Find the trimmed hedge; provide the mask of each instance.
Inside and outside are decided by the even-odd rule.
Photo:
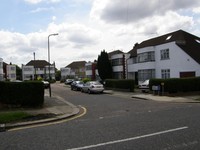
[[[149,85],[151,91],[152,89],[151,87],[154,85],[158,86],[159,85],[160,85],[162,89],[161,83],[164,83],[164,91],[167,92],[171,93],[182,92],[199,91],[200,91],[200,77],[195,77],[191,78],[179,78],[163,79],[151,79]]]
[[[106,79],[105,82],[105,86],[106,88],[110,88],[114,90],[121,90],[119,89],[123,90],[134,91],[135,81],[131,79]]]
[[[0,102],[4,104],[17,105],[23,106],[34,107],[43,105],[44,101],[44,87],[42,82],[34,81],[30,81],[32,82],[0,82]]]

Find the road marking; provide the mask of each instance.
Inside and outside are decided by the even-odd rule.
[[[103,146],[110,145],[114,144],[119,143],[130,141],[144,138],[149,137],[150,137],[154,136],[168,133],[177,131],[186,129],[189,127],[185,126],[183,127],[182,127],[166,130],[162,131],[149,134],[138,136],[130,138],[123,139],[114,141],[107,142],[103,143],[98,143],[100,144],[85,146],[76,148],[66,149],[69,150],[81,150],[93,148],[99,147]]]
[[[8,132],[12,131],[16,131],[26,129],[32,128],[41,127],[45,126],[58,124],[66,122],[79,118],[83,116],[87,113],[87,109],[84,107],[80,106],[81,108],[82,110],[83,108],[83,113],[79,114],[80,115],[76,115],[73,117],[67,118],[62,120],[48,123],[44,123],[35,125],[33,125],[22,127],[15,128],[7,130]]]

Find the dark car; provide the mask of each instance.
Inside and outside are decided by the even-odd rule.
[[[84,82],[82,81],[73,81],[71,84],[71,90],[81,91],[80,90],[82,89]]]

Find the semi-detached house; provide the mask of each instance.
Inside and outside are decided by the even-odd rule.
[[[200,76],[200,38],[196,36],[186,32],[182,30],[179,30],[174,32],[161,36],[144,41],[139,44],[136,44],[130,52],[130,57],[127,61],[127,74],[129,79],[134,79],[139,82],[143,81],[147,79],[156,78],[174,78],[191,77],[195,77]]]
[[[33,80],[35,78],[40,77],[46,80],[47,79],[49,79],[49,75],[51,79],[55,79],[55,63],[51,64],[49,63],[45,60],[32,60],[30,61],[25,65],[22,65],[22,77],[23,81],[26,80]]]

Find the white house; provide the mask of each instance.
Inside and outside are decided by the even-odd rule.
[[[129,52],[131,57],[127,60],[128,66],[128,79],[134,79],[139,81],[144,81],[145,79],[156,78],[172,78],[193,77],[200,76],[200,38],[196,36],[186,32],[182,30],[180,30],[161,36],[141,42],[140,44],[136,44],[133,49]]]
[[[85,66],[85,73],[86,77],[91,79],[92,80],[99,80],[100,79],[97,67],[97,61],[91,62],[90,61],[86,63]]]
[[[6,72],[7,78],[8,79],[12,81],[15,81],[16,79],[16,65],[7,65],[6,68],[7,74]]]
[[[23,80],[31,80],[35,78],[40,77],[44,79],[49,79],[49,75],[51,79],[55,79],[55,63],[53,64],[49,64],[47,61],[43,60],[31,60],[31,61],[26,64],[27,65],[22,65],[22,76]]]
[[[85,76],[85,65],[86,61],[75,61],[71,63],[64,68],[69,68],[70,70],[70,75],[68,75],[74,78],[84,78]],[[63,71],[65,72],[67,70],[64,69]],[[65,73],[62,73],[62,69],[61,72],[61,74],[63,74]]]
[[[23,81],[28,80],[29,80],[34,77],[34,66],[26,66],[22,65],[22,79]]]
[[[125,53],[119,50],[118,50],[108,53],[110,61],[111,61],[112,68],[113,74],[113,78],[118,79],[126,79],[127,77],[127,61],[130,56],[130,54],[129,53]]]
[[[71,75],[71,69],[67,67],[65,68],[60,68],[61,74],[61,79],[65,79],[69,76]]]

